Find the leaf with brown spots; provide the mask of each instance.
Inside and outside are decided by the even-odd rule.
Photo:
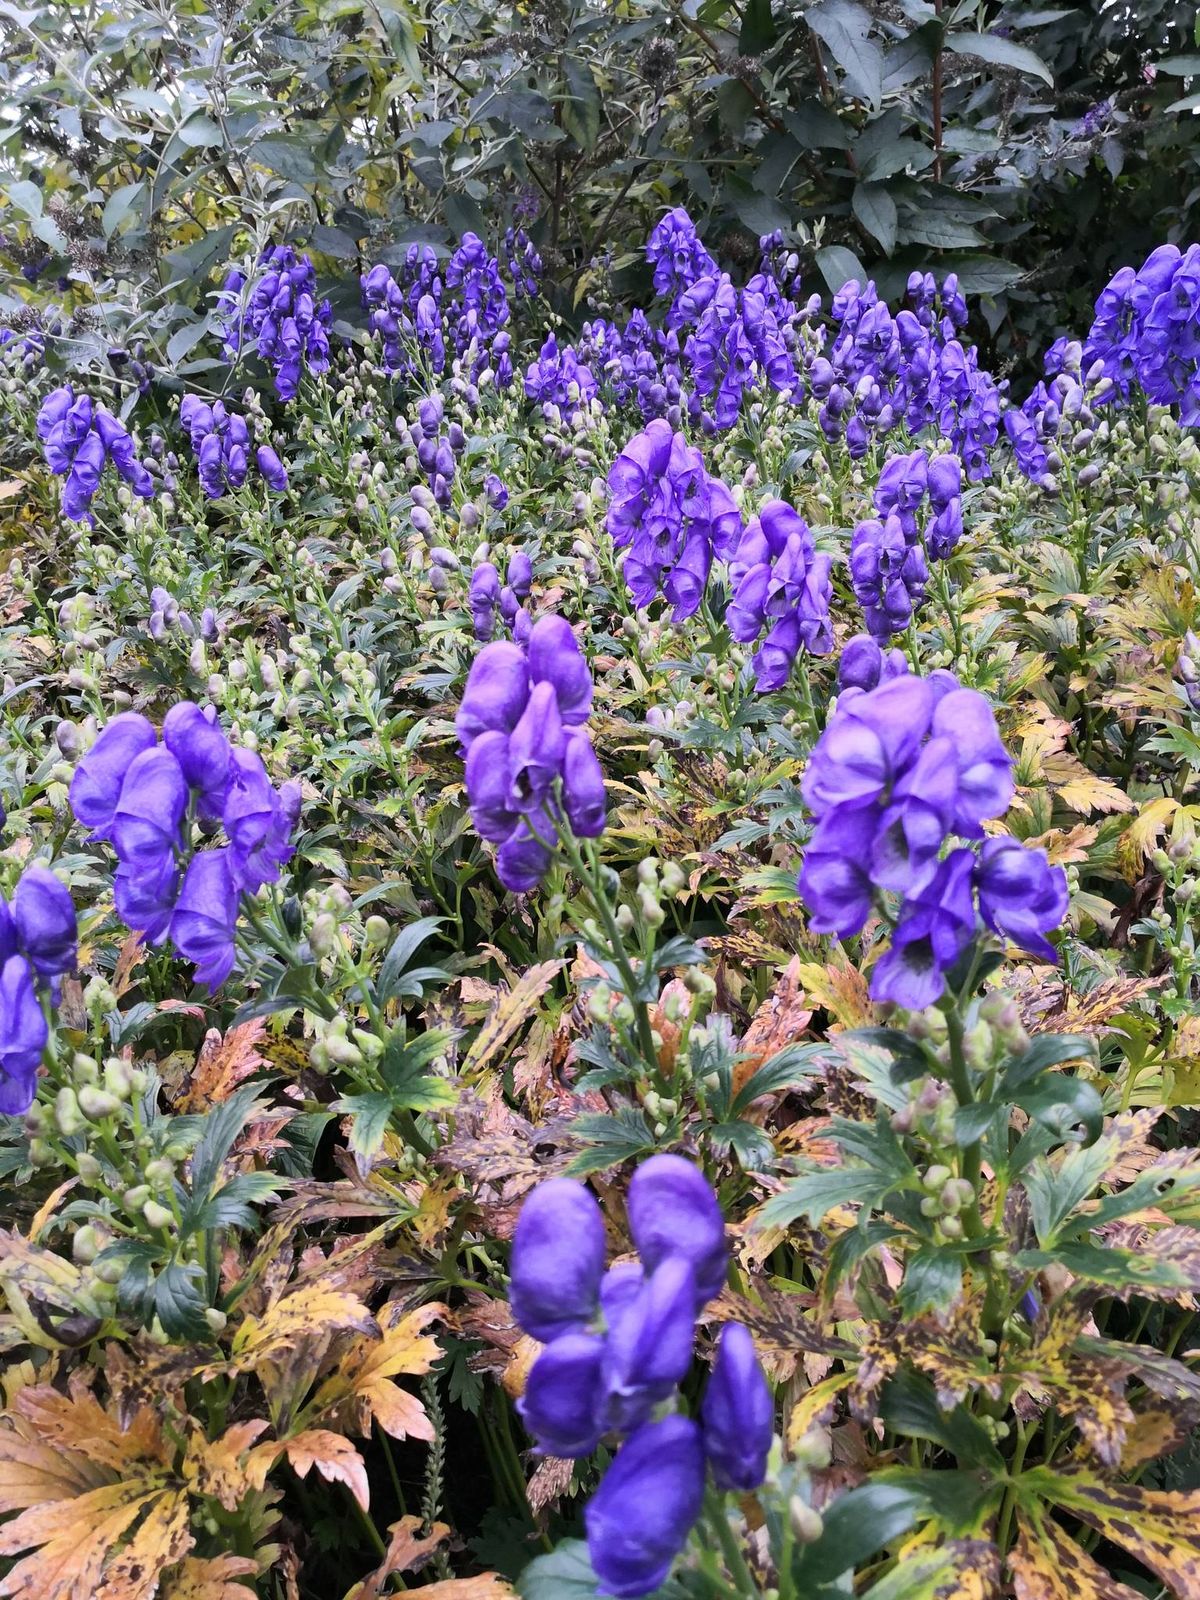
[[[826,965],[801,964],[796,973],[808,999],[814,1005],[830,1012],[838,1025],[831,1032],[862,1027],[870,1024],[876,1014],[868,996],[866,980],[845,955],[839,954]]]
[[[420,1587],[421,1600],[504,1600],[516,1594],[510,1584],[496,1573],[490,1573],[472,1577],[450,1579]]]
[[[1194,1600],[1200,1593],[1200,1491],[1180,1492],[1155,1491],[1134,1483],[1111,1483],[1089,1473],[1061,1474],[1039,1467],[1025,1476],[1025,1484],[1044,1498],[1100,1532],[1102,1536],[1121,1547],[1157,1577],[1177,1600]]]
[[[527,1499],[534,1514],[538,1515],[564,1495],[570,1485],[575,1465],[573,1460],[548,1456],[541,1460],[526,1487]]]
[[[365,1466],[355,1446],[343,1436],[324,1429],[309,1429],[287,1441],[284,1447],[287,1458],[298,1476],[303,1479],[313,1467],[328,1481],[344,1483],[364,1511],[369,1508],[370,1492]]]
[[[231,1345],[230,1369],[248,1371],[265,1362],[274,1361],[318,1333],[328,1335],[334,1332],[355,1331],[366,1334],[377,1332],[377,1324],[357,1295],[329,1287],[318,1280],[279,1298],[259,1316],[248,1316],[237,1329]]]
[[[819,1323],[806,1313],[813,1297],[786,1294],[764,1286],[757,1287],[755,1301],[748,1300],[725,1288],[707,1314],[718,1322],[740,1321],[754,1334],[757,1350],[780,1382],[793,1374],[803,1353],[831,1356],[850,1354],[854,1347],[824,1331]]]
[[[530,1019],[536,1001],[545,993],[565,964],[561,959],[536,964],[527,970],[511,989],[497,992],[492,1008],[463,1059],[461,1069],[463,1077],[478,1076],[493,1064],[507,1045]]]
[[[428,1535],[420,1535],[421,1518],[408,1514],[388,1529],[391,1536],[385,1556],[379,1568],[352,1588],[344,1600],[379,1600],[387,1588],[392,1575],[409,1572],[420,1567],[438,1546],[448,1537],[450,1530],[444,1523],[434,1523]]]
[[[397,1439],[409,1437],[431,1442],[434,1430],[420,1400],[392,1380],[401,1375],[424,1376],[442,1355],[437,1339],[423,1332],[429,1323],[446,1315],[445,1305],[429,1304],[408,1312],[401,1302],[391,1302],[380,1312],[381,1339],[357,1341],[340,1363],[339,1369],[323,1382],[312,1403],[312,1411],[323,1414],[351,1407],[354,1430],[365,1435],[369,1432],[372,1418],[384,1432]]]
[[[265,1420],[257,1419],[231,1425],[218,1440],[209,1441],[199,1431],[191,1438],[182,1466],[182,1474],[192,1495],[214,1497],[226,1510],[235,1511],[249,1493],[262,1490],[271,1465],[283,1447],[275,1442],[256,1447],[255,1442],[269,1425]]]
[[[189,1527],[189,1505],[185,1493],[163,1494],[154,1502],[129,1541],[107,1566],[103,1581],[95,1593],[95,1600],[151,1600],[158,1590],[161,1573],[184,1559],[194,1542]]]
[[[214,1558],[187,1557],[164,1583],[160,1600],[255,1600],[254,1590],[236,1581],[239,1577],[253,1577],[259,1568],[253,1559],[232,1555],[224,1555]]]
[[[771,992],[758,1008],[739,1044],[740,1057],[734,1069],[734,1088],[735,1094],[766,1060],[801,1037],[810,1023],[813,1013],[811,1004],[800,980],[801,963],[798,957],[793,957]]]
[[[1112,1578],[1059,1526],[1037,1508],[1019,1513],[1018,1539],[1006,1558],[1012,1577],[1015,1600],[1141,1600],[1138,1592]]]
[[[230,1029],[223,1037],[217,1029],[210,1029],[206,1034],[191,1077],[178,1101],[177,1109],[183,1113],[203,1112],[227,1099],[237,1086],[268,1064],[259,1048],[265,1037],[265,1019],[257,1018]]]

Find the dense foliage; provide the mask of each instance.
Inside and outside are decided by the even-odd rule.
[[[369,1600],[413,1588],[435,1600],[772,1597],[776,1600],[1122,1600],[1199,1594],[1200,968],[1200,601],[1200,246],[1186,247],[1191,117],[1163,114],[1147,51],[1184,97],[1190,17],[1077,11],[749,3],[506,12],[457,5],[94,12],[5,5],[13,295],[0,336],[0,1192],[0,1594],[31,1600]]]

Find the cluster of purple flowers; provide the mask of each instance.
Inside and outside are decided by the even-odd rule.
[[[482,561],[473,568],[468,595],[475,639],[484,643],[491,640],[495,631],[495,620],[497,609],[518,644],[527,643],[532,627],[531,620],[523,605],[530,595],[532,583],[532,564],[527,552],[518,549],[510,558],[503,587],[497,569],[492,561]]]
[[[927,559],[943,560],[950,555],[962,534],[962,462],[953,454],[932,456],[918,449],[910,454],[889,458],[880,475],[873,500],[878,515],[857,525],[852,540],[849,565],[854,594],[864,609],[868,630],[877,639],[886,640],[906,627],[924,595],[929,576]],[[918,515],[928,504],[928,511],[923,525]]]
[[[418,405],[416,419],[406,425],[402,419],[397,419],[396,426],[398,433],[407,435],[415,450],[420,467],[426,472],[434,502],[445,509],[452,503],[452,485],[459,459],[466,449],[468,441],[462,425],[455,420],[443,431],[445,408],[441,394],[436,392],[422,398]]]
[[[180,420],[187,432],[197,461],[200,482],[206,496],[215,499],[244,485],[248,473],[249,433],[244,417],[228,411],[221,400],[209,404],[196,395],[187,394],[180,404]],[[288,475],[275,449],[265,445],[257,448],[256,460],[260,473],[271,488],[280,493],[288,488]]]
[[[523,227],[506,229],[503,243],[505,262],[516,299],[533,298],[538,294],[543,265],[540,255]]]
[[[733,592],[725,619],[733,638],[746,643],[756,640],[765,627],[770,629],[752,661],[758,691],[765,692],[783,687],[801,648],[821,656],[832,650],[830,556],[816,553],[813,537],[805,520],[786,501],[768,500],[746,528],[729,563]]]
[[[49,1036],[49,1025],[39,992],[44,992],[51,1003],[57,1003],[61,977],[75,968],[77,951],[77,921],[70,892],[46,866],[36,863],[26,869],[16,887],[11,904],[0,897],[0,1112],[15,1116],[27,1111],[34,1098],[38,1070]]]
[[[800,399],[804,390],[795,362],[797,309],[783,297],[774,280],[758,274],[740,292],[724,274],[699,280],[675,302],[679,321],[695,323],[684,347],[692,382],[691,413],[717,429],[731,428],[740,413],[745,393],[766,386],[793,399]]]
[[[700,279],[719,276],[717,263],[704,246],[686,209],[676,208],[663,216],[653,229],[646,246],[646,256],[653,269],[653,285],[656,295],[671,300],[668,322],[675,325],[675,309],[681,295]]]
[[[1153,403],[1180,407],[1180,421],[1187,426],[1200,426],[1200,245],[1191,245],[1185,252],[1170,243],[1155,249],[1137,271],[1127,266],[1116,273],[1097,300],[1094,320],[1083,349],[1083,364],[1102,363],[1101,371],[1122,398],[1127,398],[1135,381]]]
[[[600,375],[619,406],[635,401],[644,420],[673,414],[677,423],[682,394],[682,348],[677,330],[654,328],[640,308],[634,310],[623,329],[602,318],[584,324],[579,349],[590,370]]]
[[[553,405],[562,413],[573,413],[590,405],[596,394],[598,386],[591,370],[579,357],[573,346],[560,349],[555,335],[550,333],[541,347],[537,359],[528,366],[524,380],[524,388],[527,398],[542,405]]]
[[[369,330],[383,341],[385,370],[394,375],[415,376],[443,373],[450,353],[466,361],[473,381],[489,368],[498,387],[507,387],[513,380],[508,299],[497,262],[477,235],[468,232],[442,269],[432,246],[411,244],[394,277],[387,266],[379,263],[361,278],[362,302],[370,309]],[[531,272],[529,260],[522,256],[522,273]]]
[[[291,246],[275,246],[265,251],[246,297],[247,278],[236,269],[228,275],[219,302],[224,318],[223,345],[227,359],[233,363],[244,348],[253,343],[260,359],[273,369],[275,388],[281,399],[288,400],[295,396],[304,369],[316,375],[328,371],[330,360],[328,330],[333,320],[329,300],[319,300],[315,272],[308,255],[298,255]]]
[[[465,781],[474,824],[481,837],[499,845],[495,868],[502,883],[514,893],[528,892],[539,883],[550,864],[561,826],[566,825],[576,837],[598,837],[604,830],[606,809],[603,773],[585,728],[593,696],[591,672],[567,621],[550,613],[533,624],[524,643],[499,641],[486,645],[473,663],[455,723],[465,758]]]
[[[300,810],[300,785],[291,780],[276,792],[257,753],[230,744],[211,710],[181,701],[164,718],[161,744],[152,723],[136,712],[123,712],[110,722],[78,764],[69,789],[74,816],[98,839],[110,841],[119,861],[113,892],[118,913],[153,945],[168,939],[182,957],[196,964],[196,980],[217,988],[229,974],[235,961],[235,930],[241,896],[275,881],[292,852],[291,838]],[[193,820],[212,831],[219,824],[229,842],[217,848],[193,851]]]
[[[626,1437],[585,1512],[589,1554],[605,1594],[626,1598],[646,1594],[663,1583],[701,1513],[707,1469],[719,1490],[747,1493],[763,1484],[773,1432],[773,1399],[748,1330],[740,1323],[725,1323],[697,1422],[679,1412],[651,1421],[656,1408],[671,1400],[692,1365],[695,1320],[723,1285],[726,1269],[724,1224],[716,1196],[698,1168],[679,1155],[659,1154],[642,1163],[631,1180],[628,1197],[629,1230],[641,1260],[605,1267],[605,1227],[599,1205],[584,1184],[555,1178],[535,1189],[522,1209],[512,1245],[511,1302],[518,1325],[545,1345],[530,1371],[519,1409],[526,1426],[543,1450],[562,1458],[589,1455],[606,1435]]]
[[[977,910],[987,928],[1048,960],[1057,959],[1045,935],[1060,924],[1068,905],[1065,874],[1040,850],[1028,849],[1007,835],[987,838],[979,851],[962,845],[941,856],[948,837],[982,840],[984,821],[1004,815],[1014,792],[1013,768],[985,696],[964,687],[947,671],[924,677],[888,670],[881,654],[876,662],[859,642],[857,673],[868,680],[877,671],[877,687],[844,689],[835,713],[810,757],[801,789],[817,823],[797,882],[814,930],[845,938],[862,930],[882,890],[902,897],[889,949],[871,971],[871,998],[919,1010],[936,1002],[944,991],[947,973],[959,962],[978,933]]]
[[[94,522],[90,507],[106,462],[110,460],[135,494],[148,499],[154,495],[154,482],[147,468],[136,458],[133,438],[121,422],[87,396],[76,397],[70,384],[50,392],[39,410],[36,427],[50,471],[65,478],[61,496],[61,511],[68,520]]]
[[[743,532],[740,513],[726,485],[708,475],[701,454],[663,419],[655,419],[629,442],[611,466],[608,476],[609,505],[606,524],[616,550],[625,550],[624,575],[637,608],[646,608],[660,591],[672,605],[674,621],[692,616],[702,603],[713,558],[726,559],[736,548]]]

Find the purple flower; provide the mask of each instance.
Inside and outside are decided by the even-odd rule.
[[[289,482],[287,471],[277,453],[271,446],[259,446],[256,452],[256,459],[259,471],[272,490],[281,493],[287,490]]]
[[[500,846],[496,856],[497,875],[504,887],[514,893],[529,893],[538,886],[549,867],[553,854],[549,845],[533,832],[527,820],[521,819],[508,839]]]
[[[907,674],[884,683],[873,691],[841,702],[811,756],[800,787],[810,808],[819,817],[835,805],[866,806],[876,804],[909,766],[929,730],[933,712],[933,694],[926,680]]]
[[[870,993],[873,1001],[894,1003],[917,1012],[935,1003],[945,990],[945,974],[957,963],[975,933],[976,921],[972,884],[976,861],[973,851],[964,848],[953,851],[939,866],[931,882],[911,899],[906,900],[888,952],[878,961],[871,974]]]
[[[20,945],[41,978],[56,978],[74,969],[77,952],[77,923],[74,905],[69,891],[53,873],[40,864],[34,864],[23,873],[13,897],[12,915]]]
[[[999,836],[986,839],[980,850],[975,880],[982,919],[992,931],[1045,960],[1057,962],[1057,952],[1043,935],[1061,925],[1070,904],[1065,873],[1061,867],[1051,865],[1044,850],[1027,848],[1012,838]]]
[[[642,1281],[635,1294],[629,1294],[615,1314],[610,1314],[604,1358],[607,1416],[609,1423],[624,1432],[646,1420],[653,1406],[669,1397],[691,1366],[697,1305],[696,1279],[689,1261],[680,1254],[666,1256]]]
[[[163,854],[180,848],[182,826],[188,803],[188,787],[179,763],[168,749],[157,746],[140,753],[127,769],[108,833],[119,856],[127,863],[161,858]]]
[[[563,802],[572,833],[577,837],[598,837],[603,833],[606,819],[606,802],[603,771],[590,741],[583,732],[575,732],[567,738],[562,765]]]
[[[554,1339],[539,1355],[528,1374],[525,1389],[517,1408],[524,1424],[543,1451],[561,1458],[574,1459],[591,1454],[605,1431],[603,1420],[605,1341],[586,1333],[569,1333]]]
[[[726,1278],[727,1254],[723,1219],[715,1194],[700,1169],[683,1157],[672,1154],[658,1154],[641,1164],[631,1180],[628,1198],[628,1214],[631,1236],[646,1267],[651,1272],[668,1257],[678,1256],[689,1262],[694,1270],[698,1310],[719,1292]]]
[[[664,1581],[699,1516],[703,1502],[705,1463],[700,1428],[683,1416],[670,1416],[644,1425],[632,1434],[615,1458],[584,1513],[589,1553],[604,1593],[621,1599],[650,1593]]]
[[[114,718],[101,732],[89,751],[80,759],[70,784],[69,799],[77,820],[97,838],[105,838],[111,826],[124,779],[135,758],[156,745],[157,739],[154,728],[146,718],[135,712],[123,712]]]
[[[941,696],[931,717],[933,736],[946,738],[953,747],[958,768],[953,824],[955,831],[967,838],[982,838],[982,821],[1003,816],[1015,791],[1012,762],[1000,738],[990,704],[977,691],[958,688]]]
[[[229,845],[229,868],[240,888],[253,895],[262,884],[277,882],[282,865],[292,856],[291,832],[296,819],[289,811],[284,799],[273,787],[261,759],[254,751],[231,747],[229,754],[229,776],[221,814]]]
[[[718,1488],[746,1493],[758,1488],[764,1480],[773,1436],[774,1399],[756,1354],[752,1336],[743,1324],[732,1322],[722,1326],[716,1361],[703,1398],[702,1415],[704,1448]]]
[[[908,664],[903,652],[897,649],[883,651],[877,641],[864,633],[849,639],[843,649],[839,663],[838,680],[839,691],[844,695],[848,690],[869,691],[893,677],[908,673]]]
[[[489,472],[484,481],[484,489],[489,503],[495,510],[503,510],[509,499],[509,494],[506,486],[497,474]]]
[[[525,653],[518,645],[503,640],[485,647],[476,658],[471,669],[456,720],[456,730],[464,749],[480,734],[487,731],[511,732],[523,712],[529,693],[529,670]]]
[[[216,990],[232,972],[236,956],[234,939],[239,897],[229,847],[198,852],[188,865],[171,920],[170,937],[179,955],[195,964],[195,981]]]
[[[923,600],[928,573],[920,546],[907,542],[900,517],[892,513],[884,522],[874,519],[862,522],[855,528],[850,553],[850,575],[855,595],[864,609],[868,629],[873,637],[884,642],[908,626],[915,608]]]
[[[520,602],[527,600],[531,591],[533,572],[531,559],[525,551],[517,550],[510,558],[507,571],[507,584]]]
[[[35,1096],[38,1070],[49,1036],[49,1028],[37,996],[32,969],[23,956],[11,955],[0,969],[0,1113],[17,1116],[28,1110]]]
[[[554,686],[563,723],[569,726],[578,726],[586,721],[592,702],[594,687],[589,669],[572,629],[565,619],[555,614],[546,614],[533,625],[528,644],[528,669],[531,683],[546,681]]]
[[[176,759],[187,783],[198,794],[200,815],[211,820],[220,819],[230,767],[231,748],[212,708],[204,710],[194,702],[178,702],[166,713],[162,729],[163,743]]]
[[[810,912],[809,924],[813,931],[845,938],[860,932],[872,909],[875,890],[868,869],[870,843],[878,826],[880,808],[843,804],[835,807],[821,819],[806,849],[798,881],[798,890]]]
[[[512,1243],[510,1298],[515,1318],[524,1331],[544,1343],[583,1329],[598,1308],[600,1284],[604,1273],[605,1231],[599,1206],[589,1189],[575,1180],[556,1178],[540,1183],[523,1202]]]
[[[158,857],[151,857],[119,867],[114,879],[114,901],[117,912],[131,929],[142,934],[148,943],[159,944],[168,935],[178,893],[180,874],[174,852],[168,850]]]

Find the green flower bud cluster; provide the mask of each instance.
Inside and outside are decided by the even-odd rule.
[[[310,1049],[310,1060],[314,1069],[323,1075],[329,1075],[338,1067],[357,1067],[377,1061],[383,1052],[384,1043],[376,1034],[353,1025],[341,1014],[328,1021],[314,1019],[315,1037]]]
[[[959,1214],[970,1206],[975,1197],[970,1181],[953,1176],[949,1167],[942,1164],[935,1164],[926,1170],[922,1178],[922,1185],[926,1193],[920,1204],[921,1215],[937,1222],[939,1234],[946,1239],[957,1239],[963,1236],[963,1225]]]

